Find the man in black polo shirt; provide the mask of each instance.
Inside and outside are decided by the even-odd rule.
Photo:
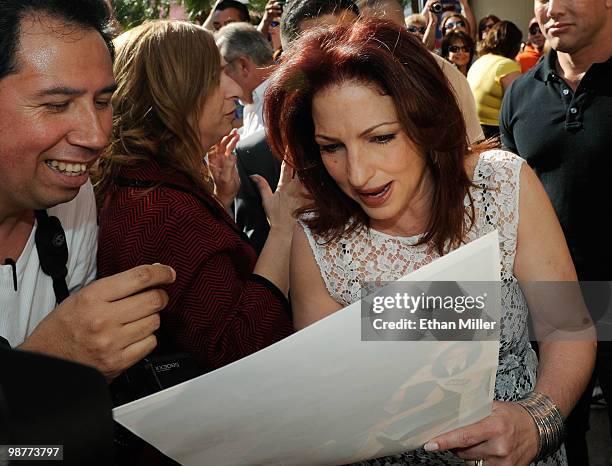
[[[560,220],[580,280],[612,280],[612,252],[611,235],[603,226],[612,196],[612,42],[612,4],[605,0],[562,0],[556,1],[534,0],[535,17],[552,49],[536,66],[516,81],[504,97],[500,117],[501,140],[504,147],[524,157],[541,179]],[[590,393],[589,388],[568,420],[567,448],[569,465],[589,465],[585,437],[588,421]],[[596,371],[608,401],[612,405],[612,350],[600,341]]]

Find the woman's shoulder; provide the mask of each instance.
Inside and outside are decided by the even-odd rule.
[[[473,69],[472,73],[477,72],[483,73],[496,71],[500,68],[504,68],[509,66],[512,67],[517,66],[520,70],[520,65],[514,60],[497,54],[487,53],[478,58],[472,65],[470,71]]]
[[[478,159],[486,161],[492,163],[510,163],[512,164],[517,163],[521,164],[525,161],[521,157],[514,153],[503,149],[490,149],[482,151],[478,155]]]
[[[478,182],[491,177],[495,173],[511,171],[513,174],[517,169],[519,172],[524,160],[514,153],[499,149],[493,149],[491,150],[485,150],[481,152],[473,152],[465,159],[465,167],[466,171],[474,183],[479,184]]]
[[[493,62],[496,67],[496,74],[508,74],[512,72],[521,72],[520,64],[516,60],[498,55],[493,55],[497,59]]]
[[[491,177],[495,174],[502,173],[508,174],[509,173],[515,174],[520,171],[522,164],[526,161],[517,155],[508,151],[500,149],[494,149],[490,150],[486,150],[478,154],[475,164],[474,173],[474,180]]]
[[[120,187],[107,199],[100,213],[100,226],[105,229],[112,228],[122,225],[122,229],[127,229],[135,235],[150,235],[152,231],[160,231],[165,233],[178,232],[182,235],[187,235],[191,233],[206,237],[213,241],[222,241],[230,229],[223,220],[220,206],[216,212],[213,200],[204,199],[200,193],[194,193],[162,184],[154,187]]]

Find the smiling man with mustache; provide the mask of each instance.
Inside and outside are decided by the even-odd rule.
[[[91,284],[96,276],[97,214],[89,172],[108,142],[112,125],[111,97],[116,87],[112,69],[112,48],[107,31],[111,14],[103,0],[0,0],[0,210],[0,280],[0,341],[15,347],[95,366],[109,381],[150,352],[156,345],[155,331],[159,325],[159,311],[168,303],[165,292],[154,288],[174,281],[175,273],[169,266],[146,265]],[[48,261],[64,273],[51,273],[44,264]],[[57,259],[56,252],[60,252],[64,259]]]
[[[505,96],[500,117],[501,140],[505,147],[525,158],[539,176],[552,202],[561,223],[580,280],[599,280],[610,281],[611,277],[612,250],[609,246],[609,233],[601,227],[602,209],[612,196],[612,190],[609,178],[612,168],[610,149],[612,145],[612,95],[609,90],[612,79],[612,0],[535,0],[534,11],[539,27],[553,49],[536,66],[516,81]],[[590,391],[588,387],[583,397],[568,420],[567,448],[569,465],[589,465],[585,435],[588,425]],[[609,342],[601,341],[598,347],[598,356],[595,374],[599,379],[609,404],[612,400],[612,350]]]

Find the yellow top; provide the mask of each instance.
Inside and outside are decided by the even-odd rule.
[[[503,90],[501,84],[501,79],[506,76],[514,72],[520,72],[520,65],[515,61],[499,55],[491,54],[486,54],[475,61],[468,72],[467,78],[475,98],[478,116],[480,123],[484,125],[499,126],[499,116],[503,95]]]

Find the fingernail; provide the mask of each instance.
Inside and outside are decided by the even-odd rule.
[[[429,442],[424,445],[424,450],[427,451],[436,451],[440,448],[439,447],[438,443],[434,442]]]

